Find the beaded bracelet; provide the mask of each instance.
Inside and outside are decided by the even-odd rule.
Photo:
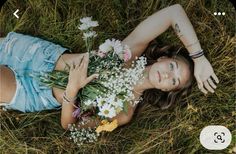
[[[68,98],[66,94],[66,91],[64,91],[63,96],[63,103],[70,104],[68,103],[72,104],[75,108],[78,108],[73,102],[78,98],[76,97],[72,99]]]

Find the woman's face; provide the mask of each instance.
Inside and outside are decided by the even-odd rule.
[[[174,58],[162,57],[158,59],[157,62],[152,65],[149,72],[149,79],[151,83],[151,84],[155,86],[155,88],[160,89],[163,91],[170,91],[179,88],[184,87],[190,77],[190,72],[188,64],[187,64],[182,60],[179,59],[181,58]]]

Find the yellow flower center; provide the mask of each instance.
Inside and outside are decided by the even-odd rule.
[[[109,110],[105,110],[104,113],[105,114],[109,114]]]

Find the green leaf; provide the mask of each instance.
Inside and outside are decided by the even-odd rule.
[[[124,110],[123,110],[127,115],[128,113],[128,108],[129,104],[126,100],[124,103]]]

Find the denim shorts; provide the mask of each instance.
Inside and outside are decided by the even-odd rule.
[[[55,109],[60,109],[61,105],[53,96],[52,92],[52,88],[47,87],[41,84],[37,79],[33,78],[30,74],[35,73],[50,72],[54,70],[55,64],[59,57],[68,49],[64,48],[59,45],[44,40],[39,38],[34,37],[13,32],[9,32],[5,39],[1,40],[0,45],[0,65],[4,65],[11,69],[14,73],[17,85],[15,94],[13,98],[10,102],[0,103],[0,106],[3,106],[7,110],[17,110],[23,112],[35,112],[44,110]]]

